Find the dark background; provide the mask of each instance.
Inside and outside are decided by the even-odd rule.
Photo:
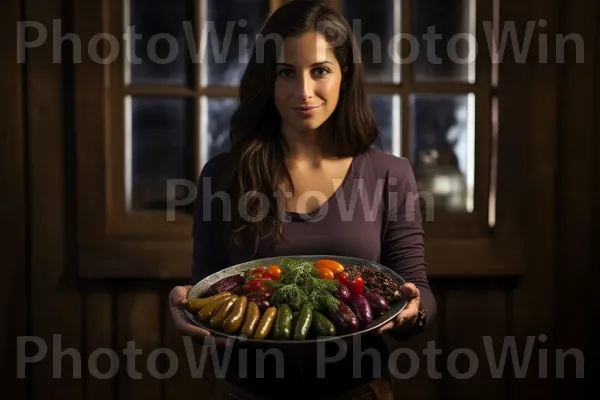
[[[510,149],[517,154],[530,154],[522,174],[532,189],[520,204],[528,211],[524,240],[528,259],[524,273],[518,276],[481,278],[433,276],[432,281],[440,309],[438,321],[430,331],[407,345],[421,351],[431,339],[444,351],[437,364],[445,379],[429,380],[421,357],[421,370],[413,379],[398,382],[396,398],[455,399],[599,398],[594,378],[599,376],[597,333],[600,310],[598,259],[599,233],[600,73],[600,6],[597,1],[536,0],[508,1],[505,8],[521,21],[547,19],[555,32],[582,34],[585,41],[585,64],[575,64],[573,51],[567,51],[566,63],[527,64],[514,68],[515,76],[505,76],[512,97],[502,98],[507,110],[516,109],[512,126],[527,125],[526,136]],[[183,356],[183,345],[170,320],[166,303],[167,292],[181,279],[85,279],[79,276],[75,177],[78,161],[87,155],[76,153],[75,136],[74,67],[68,63],[53,64],[49,45],[29,52],[27,64],[16,64],[16,20],[36,20],[50,27],[53,18],[63,18],[68,25],[73,2],[57,0],[7,0],[2,3],[0,17],[2,56],[0,62],[2,103],[0,125],[0,169],[2,173],[2,273],[0,277],[1,375],[5,396],[15,399],[135,399],[200,398],[210,388],[211,379],[191,380],[185,359],[180,359],[179,371],[174,378],[162,381],[149,376],[144,362],[152,348],[168,347]],[[546,343],[536,341],[526,378],[515,378],[511,367],[506,367],[503,379],[491,378],[481,338],[489,334],[497,346],[507,336],[515,336],[522,357],[527,336],[547,335]],[[49,347],[46,359],[27,368],[27,379],[16,379],[17,337],[28,335],[42,337]],[[87,375],[86,356],[99,347],[114,348],[121,357],[119,374],[112,380],[98,380]],[[479,358],[479,371],[472,379],[458,380],[445,373],[444,362],[451,351],[459,347],[474,348]],[[67,355],[62,360],[63,379],[53,379],[52,334],[61,334],[61,349],[74,348],[82,354],[83,377],[73,378],[73,364]],[[576,379],[572,357],[565,362],[565,378],[557,379],[554,367],[556,349],[580,348],[585,356],[585,379]],[[122,351],[132,339],[145,353],[138,357],[137,370],[145,374],[142,380],[128,379]],[[539,379],[538,355],[540,349],[548,349],[548,378]],[[108,363],[101,357],[100,370],[105,373]],[[457,363],[459,370],[466,365],[463,358]]]

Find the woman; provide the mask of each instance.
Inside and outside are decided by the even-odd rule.
[[[394,320],[363,340],[362,349],[373,348],[382,355],[383,377],[376,376],[372,357],[363,357],[359,362],[348,358],[327,364],[325,379],[317,379],[315,369],[274,381],[275,370],[264,371],[268,384],[250,373],[249,378],[239,377],[235,353],[228,369],[226,392],[233,392],[240,398],[280,398],[290,395],[317,398],[392,398],[386,374],[387,350],[380,335],[385,332],[399,339],[407,339],[423,330],[435,315],[436,304],[429,286],[423,252],[423,234],[414,175],[407,160],[389,155],[373,147],[379,133],[367,102],[359,50],[346,19],[323,2],[300,0],[283,5],[265,23],[240,85],[240,104],[231,121],[231,151],[209,160],[200,176],[195,209],[192,284],[223,268],[256,258],[300,254],[336,254],[377,261],[395,270],[408,282],[403,288],[403,295],[409,299],[408,307]],[[190,286],[173,288],[170,297],[171,309],[176,325],[185,334],[203,340],[210,333],[191,324],[182,311]]]

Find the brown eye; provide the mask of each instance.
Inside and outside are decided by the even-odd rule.
[[[289,77],[292,72],[290,69],[281,69],[277,74],[277,75],[285,77]]]
[[[329,73],[329,70],[327,68],[321,67],[316,67],[314,71],[319,77],[324,76],[328,73]]]

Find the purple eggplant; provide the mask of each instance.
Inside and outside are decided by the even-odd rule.
[[[368,302],[371,307],[374,317],[378,317],[382,315],[390,308],[388,303],[385,298],[377,293],[369,291],[362,294],[362,295]]]
[[[256,303],[259,308],[260,311],[263,312],[270,307],[271,307],[271,305],[268,298],[265,294],[263,294],[256,292],[252,292],[247,295],[247,301],[248,303],[252,302]]]
[[[338,299],[344,302],[348,301],[350,299],[351,295],[349,290],[348,287],[343,284],[340,283],[334,295]]]
[[[358,320],[356,316],[350,307],[344,302],[340,301],[337,310],[329,313],[329,317],[330,321],[334,324],[336,328],[339,333],[344,334],[352,333],[357,331],[359,327]]]
[[[244,284],[245,280],[243,276],[238,274],[238,275],[229,276],[218,281],[212,284],[208,289],[205,296],[211,296],[223,292],[228,291],[226,292],[231,292],[237,287]]]
[[[359,328],[362,329],[366,328],[373,320],[373,313],[370,305],[366,298],[361,295],[357,295],[359,296],[354,296],[348,301],[348,305],[353,312],[356,316],[358,320]]]

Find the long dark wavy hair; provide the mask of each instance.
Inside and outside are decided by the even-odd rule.
[[[295,0],[277,9],[264,23],[241,81],[238,106],[232,117],[230,127],[230,145],[231,167],[225,183],[225,189],[232,198],[232,218],[227,231],[230,241],[238,245],[244,240],[253,239],[256,252],[260,238],[272,235],[277,239],[282,237],[282,199],[279,187],[284,181],[293,187],[286,164],[283,137],[281,130],[281,117],[274,104],[274,89],[276,77],[276,63],[283,40],[309,32],[317,32],[323,35],[333,49],[342,71],[342,87],[337,107],[330,119],[336,146],[343,157],[355,156],[368,150],[378,137],[379,132],[366,97],[360,51],[347,20],[336,10],[323,1],[307,0]],[[264,195],[262,203],[256,194]],[[244,206],[237,208],[241,201]]]

